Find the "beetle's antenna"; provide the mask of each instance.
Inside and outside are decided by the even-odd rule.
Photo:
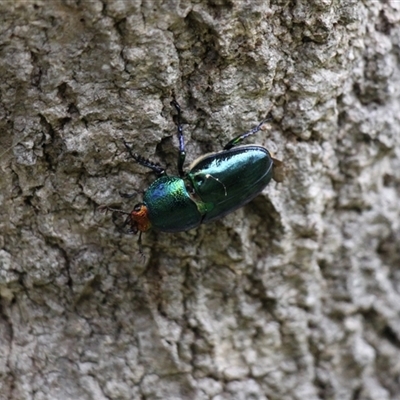
[[[116,212],[122,214],[128,215],[131,213],[121,210],[112,208],[108,206],[104,205],[97,207],[98,211],[107,213],[108,212]]]
[[[136,192],[130,193],[126,193],[119,191],[119,195],[123,198],[125,198],[130,199],[136,196],[137,194]]]
[[[142,240],[142,231],[140,231],[139,234],[138,241],[139,253],[143,261],[144,264],[146,258],[144,252],[143,253]]]

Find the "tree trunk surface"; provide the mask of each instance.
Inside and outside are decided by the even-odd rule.
[[[0,300],[0,400],[82,399],[307,400],[400,400],[400,1],[347,0],[249,1],[240,0],[96,1],[10,0],[0,3]],[[270,112],[273,118],[245,142],[266,146],[283,165],[280,183],[273,181],[252,202],[219,220],[182,233],[144,232],[142,257],[136,237],[125,232],[122,215],[98,212],[100,204],[130,212],[156,177],[150,169],[136,163],[127,153],[123,140],[131,145],[134,152],[166,168],[167,174],[177,175],[178,144],[175,111],[170,103],[174,95],[181,106],[187,154],[184,169],[200,155],[221,150],[229,140],[259,124]],[[119,192],[134,194],[132,198],[122,198]]]

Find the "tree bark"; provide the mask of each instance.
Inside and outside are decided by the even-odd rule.
[[[66,1],[27,0],[0,3],[0,168],[0,400],[91,399],[127,399],[400,400],[400,3],[396,1],[255,1],[227,0],[203,1]],[[203,154],[221,149],[230,139],[260,123],[271,111],[274,120],[246,142],[264,145],[285,165],[284,182],[273,182],[252,202],[220,220],[180,234],[152,232],[143,235],[144,259],[138,253],[137,237],[121,232],[119,218],[97,212],[99,204],[131,211],[155,176],[128,157],[122,139],[128,141],[137,153],[167,168],[167,173],[175,176],[178,146],[171,102],[173,95],[182,106],[187,155],[185,166]],[[121,198],[119,192],[136,194],[133,199]]]

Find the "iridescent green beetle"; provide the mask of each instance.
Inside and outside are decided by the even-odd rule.
[[[154,171],[158,177],[150,186],[145,193],[142,202],[136,205],[131,213],[106,207],[102,209],[128,214],[125,224],[130,226],[129,232],[135,234],[139,232],[139,247],[141,254],[141,233],[151,229],[164,232],[174,232],[187,231],[200,225],[220,218],[243,206],[259,194],[267,185],[273,176],[274,166],[280,166],[281,162],[272,158],[269,152],[265,147],[258,145],[238,145],[246,138],[258,132],[262,126],[269,118],[250,130],[236,137],[225,145],[222,151],[204,155],[193,162],[186,173],[182,168],[186,157],[181,119],[181,109],[178,103],[174,100],[170,103],[177,109],[177,121],[179,144],[178,167],[179,176],[168,176],[162,167],[134,153],[129,145],[124,141],[125,146],[133,159],[138,163]]]

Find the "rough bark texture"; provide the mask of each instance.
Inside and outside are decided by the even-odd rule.
[[[0,299],[0,399],[215,399],[298,399],[373,400],[400,399],[400,45],[400,5],[399,1],[341,0],[256,1],[252,0],[178,1],[71,1],[26,0],[0,3],[0,154]],[[250,204],[219,221],[182,234],[151,233],[144,235],[145,262],[138,255],[137,238],[120,233],[111,217],[97,212],[97,205],[108,204],[130,211],[154,176],[127,157],[121,138],[130,142],[138,153],[167,166],[169,173],[176,173],[177,140],[170,102],[174,91],[184,111],[188,163],[206,152],[219,150],[229,139],[255,125],[271,111],[275,120],[249,142],[267,145],[285,163],[286,175],[284,183],[272,183]],[[138,192],[135,200],[120,199],[119,192]]]

